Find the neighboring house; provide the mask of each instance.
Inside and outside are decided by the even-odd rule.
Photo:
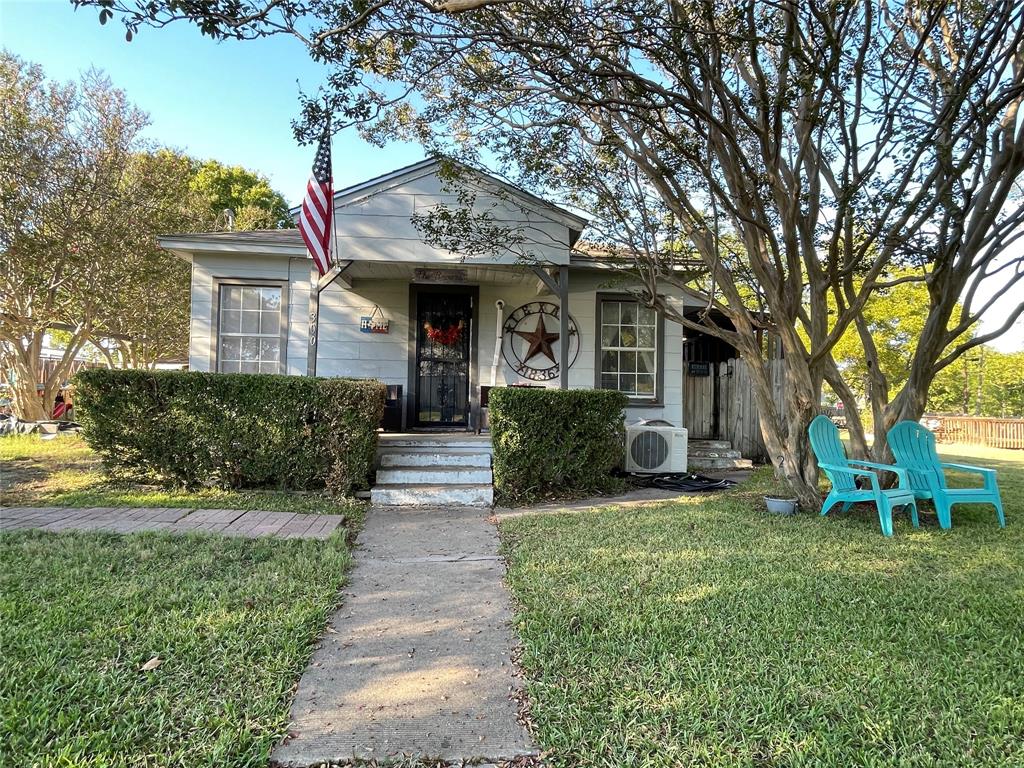
[[[316,349],[316,375],[375,378],[402,387],[402,427],[476,430],[483,424],[487,388],[493,385],[541,385],[550,387],[619,389],[630,397],[627,419],[662,419],[685,427],[683,395],[684,336],[682,327],[657,315],[630,295],[631,283],[601,258],[582,257],[571,251],[588,223],[584,218],[489,176],[473,171],[473,212],[486,215],[491,223],[521,233],[523,242],[503,252],[462,256],[427,244],[412,218],[440,207],[466,204],[439,175],[440,163],[428,160],[335,193],[336,260],[347,267],[321,295],[318,346],[310,345],[311,260],[296,230],[169,235],[159,239],[162,246],[193,264],[189,368],[193,370],[305,374],[311,370],[310,351]],[[696,313],[707,305],[701,296],[679,292],[678,309]],[[524,250],[537,260],[533,265],[522,260]]]

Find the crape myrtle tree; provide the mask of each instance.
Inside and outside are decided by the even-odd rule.
[[[470,162],[485,162],[539,192],[562,195],[596,214],[600,235],[634,249],[632,269],[643,278],[645,299],[685,326],[693,326],[665,296],[667,286],[690,277],[677,262],[697,257],[708,273],[709,305],[729,320],[709,331],[732,344],[750,367],[763,435],[773,462],[806,504],[817,504],[816,469],[805,434],[827,383],[845,403],[855,449],[865,451],[864,433],[852,390],[832,355],[838,341],[853,327],[863,346],[876,447],[896,420],[921,416],[931,380],[965,353],[999,334],[972,332],[993,299],[984,285],[999,284],[996,293],[1019,290],[1024,264],[1007,250],[1024,232],[1019,183],[1024,163],[1024,123],[1018,112],[1024,93],[1024,5],[1017,0],[707,0],[656,2],[649,0],[209,0],[78,0],[99,8],[104,23],[117,14],[132,35],[144,26],[188,20],[213,37],[250,38],[274,34],[292,34],[305,42],[313,58],[334,66],[325,92],[307,99],[296,132],[302,141],[316,138],[331,112],[336,127],[357,122],[372,140],[415,137],[432,150]],[[926,286],[928,310],[902,386],[893,387],[878,363],[879,353],[862,310],[875,293],[905,282]],[[759,330],[774,332],[785,358],[785,399],[773,403]],[[1004,329],[1024,310],[1019,303],[1005,319]]]
[[[72,84],[49,81],[41,68],[0,50],[0,379],[11,384],[15,414],[26,420],[43,420],[80,353],[94,348],[111,367],[151,367],[162,358],[179,357],[187,351],[190,267],[156,245],[160,233],[216,229],[225,206],[237,207],[236,227],[281,226],[288,207],[263,176],[239,167],[226,167],[214,161],[201,162],[175,151],[155,147],[141,136],[149,118],[99,71],[89,71]],[[60,358],[43,373],[38,362],[47,339],[61,347]]]
[[[0,85],[3,115],[0,121],[0,259],[0,365],[12,384],[14,410],[20,418],[34,420],[48,417],[48,409],[79,352],[100,328],[104,298],[114,288],[105,277],[105,268],[119,251],[125,216],[130,215],[132,204],[112,192],[123,185],[146,118],[97,72],[87,72],[78,83],[60,84],[46,81],[41,69],[0,51]],[[38,368],[45,337],[53,330],[62,331],[66,349],[46,378],[40,382]]]

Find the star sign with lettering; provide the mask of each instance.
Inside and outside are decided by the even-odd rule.
[[[560,373],[560,344],[568,343],[569,366],[573,364],[579,352],[579,334],[575,321],[569,316],[569,332],[567,340],[561,338],[561,333],[550,329],[559,329],[561,309],[556,303],[537,301],[525,304],[512,311],[506,316],[502,329],[503,334],[502,349],[505,359],[518,375],[534,381],[544,381],[556,379]]]

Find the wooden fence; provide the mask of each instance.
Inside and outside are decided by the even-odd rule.
[[[767,454],[762,435],[748,366],[738,358],[711,365],[711,376],[691,376],[684,365],[683,384],[684,424],[691,439],[709,439],[728,440],[744,457],[759,460],[766,460]],[[781,360],[769,361],[771,385],[776,402],[782,404],[784,390],[783,365]]]
[[[940,423],[935,432],[937,441],[943,443],[963,443],[984,445],[988,447],[1012,449],[1024,449],[1024,419],[1010,419],[982,417],[934,416]]]

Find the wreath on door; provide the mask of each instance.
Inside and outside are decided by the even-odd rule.
[[[461,340],[465,324],[465,320],[461,320],[455,325],[451,325],[446,328],[436,328],[428,321],[424,323],[424,329],[428,338],[431,342],[450,347],[454,346]]]

